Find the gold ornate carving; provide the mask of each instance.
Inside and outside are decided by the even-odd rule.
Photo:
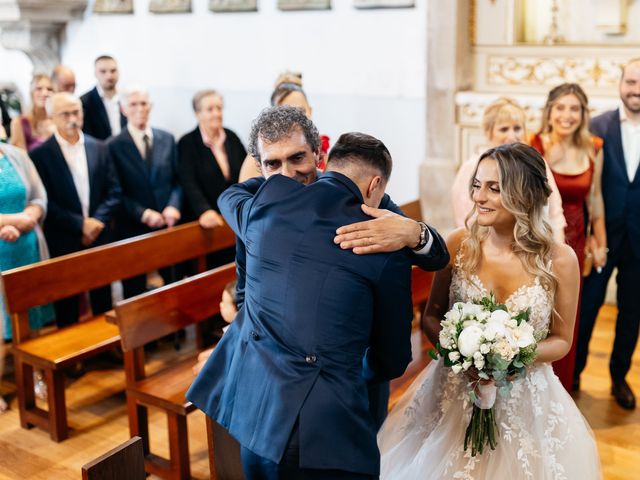
[[[609,87],[617,85],[619,78],[622,61],[609,59],[577,58],[550,58],[490,56],[488,60],[487,71],[489,85],[549,86],[565,82],[575,82],[587,87]]]

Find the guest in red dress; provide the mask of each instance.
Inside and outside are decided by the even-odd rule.
[[[562,205],[567,225],[565,231],[565,240],[574,250],[582,267],[585,263],[585,257],[592,261],[593,268],[599,269],[605,265],[607,255],[604,210],[601,189],[601,178],[603,162],[602,147],[602,139],[591,135],[588,128],[589,122],[589,113],[587,96],[578,84],[565,83],[551,90],[544,108],[540,131],[532,137],[530,143],[544,156],[552,171],[562,198]],[[571,351],[564,358],[553,363],[554,370],[568,391],[572,391],[579,315],[578,310]]]
[[[298,72],[285,72],[278,77],[270,100],[271,106],[281,106],[286,105],[301,108],[310,120],[312,117],[312,110],[302,86],[302,74]],[[239,182],[242,182],[250,178],[262,175],[262,174],[253,157],[247,156],[244,162],[240,173]],[[326,160],[330,146],[330,138],[326,135],[321,135],[320,153],[317,165],[319,170],[324,171],[326,164]]]

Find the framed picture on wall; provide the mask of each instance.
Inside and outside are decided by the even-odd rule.
[[[359,9],[384,8],[410,8],[415,6],[415,0],[354,0],[354,6]]]
[[[257,11],[257,0],[209,0],[209,9],[214,12],[242,12]]]
[[[278,0],[278,9],[288,11],[297,10],[326,10],[331,8],[331,0]]]
[[[153,13],[187,13],[191,12],[191,0],[150,0],[149,11]]]
[[[96,0],[93,9],[94,13],[133,13],[133,0]]]

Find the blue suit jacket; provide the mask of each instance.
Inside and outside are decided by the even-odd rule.
[[[225,427],[243,445],[259,455],[276,462],[281,460],[295,421],[299,418],[300,458],[302,468],[338,469],[374,475],[379,473],[379,454],[376,442],[376,425],[369,411],[367,381],[375,378],[385,380],[402,375],[411,358],[410,338],[412,314],[410,260],[406,251],[362,256],[341,249],[331,241],[337,227],[366,219],[361,210],[362,197],[355,184],[345,176],[333,171],[307,187],[278,174],[266,181],[254,196],[246,184],[232,186],[220,196],[219,206],[228,223],[247,247],[247,293],[244,306],[188,392],[187,398]]]
[[[97,90],[97,87],[96,87],[82,95],[80,99],[82,103],[84,116],[83,131],[97,139],[104,140],[112,136],[111,128],[107,113],[102,100]],[[126,117],[120,112],[120,123],[123,128],[126,124]]]
[[[636,258],[640,258],[640,170],[639,168],[631,182],[628,177],[622,144],[619,110],[617,109],[600,115],[592,120],[591,129],[594,134],[600,136],[604,141],[603,151],[604,159],[602,178],[602,190],[605,207],[605,216],[608,247],[612,250],[618,249],[627,233]]]
[[[153,139],[150,165],[143,159],[129,132],[125,127],[120,134],[108,140],[107,146],[116,170],[122,190],[122,203],[118,213],[117,222],[117,229],[119,237],[124,238],[150,232],[149,228],[140,221],[144,210],[148,208],[161,212],[166,206],[172,206],[180,210],[182,191],[178,181],[176,145],[172,135],[167,132],[157,129],[152,129]]]
[[[48,197],[48,211],[44,223],[44,233],[52,256],[62,255],[83,249],[82,240],[82,227],[84,219],[80,202],[70,170],[56,139],[54,135],[29,154],[35,165],[46,189]],[[120,202],[120,187],[111,161],[104,143],[86,135],[84,135],[90,190],[89,215],[105,223],[105,228],[93,245],[94,246],[106,243],[111,240],[109,226],[111,220]]]

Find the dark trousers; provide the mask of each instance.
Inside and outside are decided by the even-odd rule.
[[[388,404],[390,392],[390,386],[389,382],[382,382],[368,385],[369,405],[369,410],[374,421],[377,430],[379,430],[384,422],[388,413]]]
[[[634,255],[630,241],[627,236],[619,247],[610,251],[608,261],[601,274],[594,271],[585,279],[582,293],[581,314],[579,325],[576,358],[575,376],[577,379],[585,368],[588,354],[588,348],[596,318],[605,298],[607,284],[614,268],[618,267],[617,282],[617,296],[618,312],[615,331],[615,338],[609,366],[611,376],[614,381],[622,381],[630,369],[632,356],[637,342],[640,323],[640,291],[637,286],[640,278],[640,259]]]
[[[54,306],[56,317],[56,325],[60,328],[79,322],[80,296],[77,295],[54,302]],[[93,315],[97,315],[112,309],[111,285],[107,285],[90,291],[89,294]]]
[[[241,458],[246,480],[376,480],[374,476],[338,470],[330,470],[299,468],[299,437],[298,422],[296,422],[283,458],[279,464],[257,455],[242,445],[241,450]]]

